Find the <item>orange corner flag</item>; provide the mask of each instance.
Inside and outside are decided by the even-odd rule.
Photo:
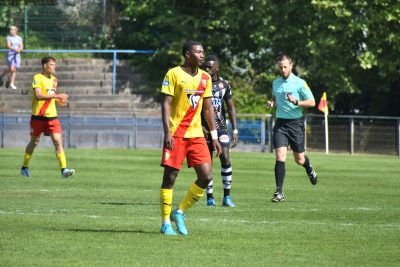
[[[320,112],[328,113],[328,103],[327,99],[326,92],[324,92],[320,100],[320,102],[318,106],[318,110],[322,111]]]

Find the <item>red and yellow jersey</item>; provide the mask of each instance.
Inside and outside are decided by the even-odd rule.
[[[186,138],[203,137],[203,133],[201,121],[201,114],[203,103],[203,98],[212,97],[212,81],[210,75],[199,68],[197,74],[193,76],[184,71],[180,66],[178,66],[169,70],[164,78],[161,92],[164,94],[173,96],[170,114],[170,126],[171,134],[175,137],[182,137]]]
[[[33,91],[32,100],[32,115],[46,117],[57,117],[57,112],[55,104],[55,99],[39,100],[36,99],[34,92]],[[52,95],[56,93],[57,87],[57,78],[51,74],[50,78],[40,73],[35,75],[34,74],[32,86],[33,90],[36,88],[40,88],[43,95]]]

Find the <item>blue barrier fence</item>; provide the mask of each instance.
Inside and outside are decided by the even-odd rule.
[[[160,117],[138,117],[134,115],[116,115],[106,114],[102,115],[98,114],[94,115],[86,114],[61,113],[59,116],[63,130],[63,142],[65,147],[94,147],[98,148],[105,147],[144,148],[158,148],[162,146],[163,136],[162,122]],[[29,127],[30,115],[27,111],[17,113],[0,113],[0,147],[16,147],[25,146],[29,133]],[[263,151],[270,146],[270,139],[266,133],[266,124],[265,115],[259,115],[258,118],[254,117],[250,119],[245,116],[238,120],[239,138],[240,146],[244,149],[250,148],[253,150]],[[52,146],[49,138],[42,138],[45,146]],[[269,121],[271,117],[269,115],[266,120]]]
[[[144,148],[161,148],[163,139],[162,123],[159,116],[153,117],[139,117],[127,114],[122,115],[100,114],[92,115],[65,113],[60,115],[63,131],[63,138],[65,147],[94,147],[98,148],[105,147]],[[400,117],[337,116],[332,115],[329,118],[329,147],[331,152],[339,152],[393,155],[400,156]],[[272,135],[274,119],[271,115],[259,114],[238,114],[239,146],[234,150],[255,151],[267,151],[272,152]],[[27,111],[23,113],[0,113],[0,147],[25,147],[28,139],[30,115]],[[325,151],[324,117],[320,115],[313,115],[309,114],[305,116],[306,144],[307,150]],[[43,138],[44,146],[52,146],[50,138]]]
[[[153,54],[157,52],[156,50],[32,50],[26,49],[28,50],[23,50],[23,53],[47,53],[50,55],[54,53],[93,53],[108,54],[112,54],[113,56],[113,68],[112,89],[112,94],[115,94],[116,90],[116,81],[117,73],[116,69],[117,61],[117,55],[120,54]],[[10,50],[4,49],[0,49],[0,52],[6,52]]]

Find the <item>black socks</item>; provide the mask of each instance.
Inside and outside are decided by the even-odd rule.
[[[312,168],[310,164],[309,159],[306,155],[305,157],[305,161],[303,165],[302,165],[306,170],[307,173],[310,173],[312,170]]]
[[[277,192],[282,193],[283,184],[285,175],[285,162],[280,161],[276,161],[275,168],[275,178],[276,182]]]

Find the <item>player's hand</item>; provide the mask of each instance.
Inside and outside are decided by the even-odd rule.
[[[291,102],[293,105],[296,101],[296,100],[294,96],[290,93],[287,93],[287,97],[290,103]]]
[[[232,148],[236,147],[238,143],[239,137],[237,133],[233,133],[233,145],[230,147]]]
[[[170,150],[173,150],[173,146],[174,146],[172,137],[170,133],[169,133],[165,135],[164,138],[164,147]]]
[[[274,104],[274,102],[272,101],[267,101],[266,106],[268,108],[273,108]]]
[[[58,99],[62,101],[60,102],[67,103],[68,103],[68,97],[70,97],[66,94],[62,93],[61,94],[57,94],[56,97]]]
[[[216,156],[220,156],[222,153],[222,148],[218,140],[216,139],[214,139],[212,140],[214,151],[216,151]]]

